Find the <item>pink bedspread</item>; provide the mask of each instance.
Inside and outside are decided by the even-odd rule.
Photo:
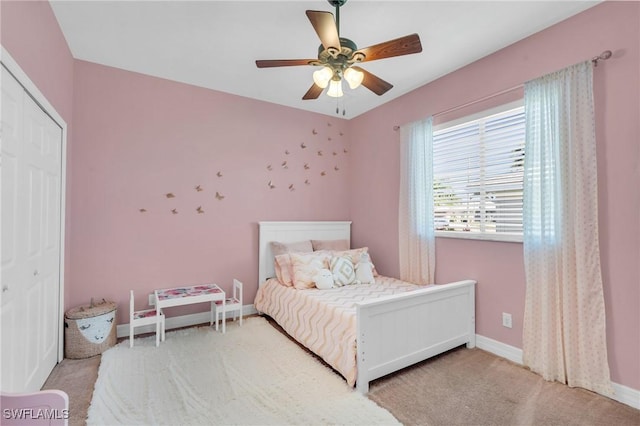
[[[259,289],[254,303],[257,310],[270,316],[292,337],[315,353],[345,377],[349,386],[354,386],[357,377],[356,356],[356,303],[374,299],[382,296],[396,294],[417,289],[422,287],[393,278],[378,276],[374,284],[356,284],[328,290],[311,289],[303,290],[283,286],[274,278],[267,280]]]

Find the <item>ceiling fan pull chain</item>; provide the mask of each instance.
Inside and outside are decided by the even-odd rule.
[[[340,99],[342,99],[342,115],[345,116],[346,114],[346,110],[344,105],[345,103],[344,98],[340,98],[336,98],[336,114],[339,115],[340,113],[340,104],[339,106]]]

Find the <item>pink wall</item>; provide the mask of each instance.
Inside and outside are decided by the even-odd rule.
[[[105,297],[119,303],[118,323],[125,323],[129,289],[137,290],[138,303],[146,305],[146,293],[156,288],[213,281],[230,290],[233,277],[245,282],[245,303],[251,303],[257,290],[258,220],[348,220],[348,159],[349,137],[345,121],[85,62],[77,61],[75,71],[74,122],[74,163],[72,256],[75,265],[71,272],[70,305],[85,303],[92,297]],[[174,193],[176,198],[166,199],[165,193]],[[215,197],[217,191],[226,198],[219,200]],[[206,213],[198,214],[196,210],[200,205]],[[270,179],[277,188],[268,188]],[[201,193],[193,188],[202,185]],[[171,315],[187,312],[175,310]],[[286,160],[288,169],[281,167]]]
[[[69,124],[67,186],[66,307],[84,303],[92,296],[117,300],[121,313],[117,321],[123,324],[127,290],[136,289],[142,305],[145,292],[161,286],[214,280],[228,287],[234,276],[246,281],[248,300],[252,300],[256,290],[257,220],[352,219],[354,245],[370,245],[378,269],[387,275],[398,275],[397,245],[398,133],[391,128],[499,91],[611,49],[615,56],[595,71],[600,193],[600,237],[607,318],[608,346],[613,381],[640,390],[640,309],[640,209],[637,191],[628,191],[639,179],[640,4],[633,2],[607,2],[513,45],[358,118],[347,122],[83,62],[74,62],[47,1],[1,1],[1,42]],[[520,348],[524,291],[523,261],[521,244],[437,239],[437,280],[442,282],[469,277],[478,279],[477,326],[480,334]],[[499,326],[502,311],[513,313],[514,329]],[[329,152],[351,144],[350,156],[327,157]],[[215,190],[224,194],[225,200],[215,200]],[[163,194],[170,191],[177,195],[169,201]],[[325,157],[313,154],[322,145]],[[279,166],[286,159],[291,166],[285,170]],[[201,205],[206,213],[198,215],[194,209]],[[328,176],[321,178],[318,172],[326,167]],[[267,190],[270,178],[278,188]],[[205,188],[201,193],[192,188],[199,184]],[[272,163],[274,170],[269,174],[265,165]],[[316,129],[320,137],[312,138],[311,130]],[[312,171],[302,171],[307,161]],[[284,189],[293,182],[297,190]],[[303,185],[308,175],[312,185]],[[180,214],[169,214],[175,206]],[[307,142],[306,152],[298,145]],[[333,172],[334,162],[341,170]]]
[[[612,378],[616,382],[640,390],[640,308],[640,220],[639,193],[634,189],[640,181],[638,152],[640,105],[640,2],[606,2],[433,82],[349,122],[353,151],[359,154],[353,158],[350,170],[352,186],[351,218],[354,222],[353,240],[356,245],[369,244],[380,271],[386,275],[398,275],[397,241],[399,166],[399,135],[392,126],[413,121],[512,87],[534,78],[589,58],[607,49],[614,51],[613,58],[597,67],[594,77],[598,147],[600,245],[607,316],[608,349]],[[525,290],[522,245],[518,243],[502,243],[438,238],[436,245],[437,255],[436,278],[439,283],[465,278],[477,278],[477,330],[479,334],[517,347],[522,347],[522,324]],[[513,329],[501,327],[501,312],[513,313]],[[370,208],[375,199],[377,208]]]
[[[13,1],[3,1],[0,5],[0,42],[16,61],[69,125],[72,119],[73,67],[73,58],[50,5],[47,1],[31,1],[27,0]]]
[[[67,159],[70,163],[72,141],[71,132],[73,125],[73,58],[49,3],[45,1],[4,1],[0,2],[0,42],[40,91],[47,99],[65,121],[68,127],[67,142]],[[66,193],[66,225],[65,270],[69,271],[71,267],[70,247],[69,243],[71,231],[71,213],[70,209],[72,173],[70,166],[67,170]],[[65,301],[69,302],[69,292],[65,291]],[[68,283],[68,273],[64,279]]]

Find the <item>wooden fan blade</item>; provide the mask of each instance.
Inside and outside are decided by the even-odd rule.
[[[363,73],[364,77],[362,83],[364,86],[379,96],[385,93],[393,87],[393,85],[380,78],[369,72],[359,67],[353,66],[352,68]]]
[[[315,59],[282,59],[278,60],[257,60],[255,61],[258,68],[279,67],[291,66],[308,65],[312,62],[317,60]]]
[[[314,83],[310,88],[305,94],[302,99],[305,100],[317,99],[324,89],[320,87]]]
[[[417,33],[402,37],[358,50],[358,51],[364,54],[365,58],[362,62],[382,59],[392,57],[418,53],[422,51],[421,41]]]
[[[306,14],[320,39],[325,49],[333,48],[339,51],[341,47],[337,27],[332,13],[324,11],[319,11],[307,10]]]

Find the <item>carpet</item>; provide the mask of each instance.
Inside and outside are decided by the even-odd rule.
[[[42,389],[57,389],[65,391],[69,397],[69,426],[81,425],[84,426],[87,410],[92,398],[92,390],[96,379],[97,379],[101,356],[97,355],[93,357],[82,359],[72,359],[66,358],[56,365],[44,385]]]
[[[476,348],[471,350],[461,347],[386,376],[372,382],[368,397],[390,411],[401,422],[406,425],[487,426],[539,425],[550,426],[591,426],[621,425],[640,426],[640,411],[613,400],[580,388],[571,388],[561,383],[544,381],[542,377],[519,365]]]
[[[388,411],[346,385],[345,380],[269,325],[265,319],[257,317],[247,319],[242,326],[229,326],[225,335],[208,327],[193,328],[167,333],[165,342],[155,348],[155,336],[136,340],[134,348],[129,348],[129,341],[124,341],[102,354],[102,359],[87,419],[87,425],[142,424],[201,425],[222,424],[315,424],[400,424]]]

